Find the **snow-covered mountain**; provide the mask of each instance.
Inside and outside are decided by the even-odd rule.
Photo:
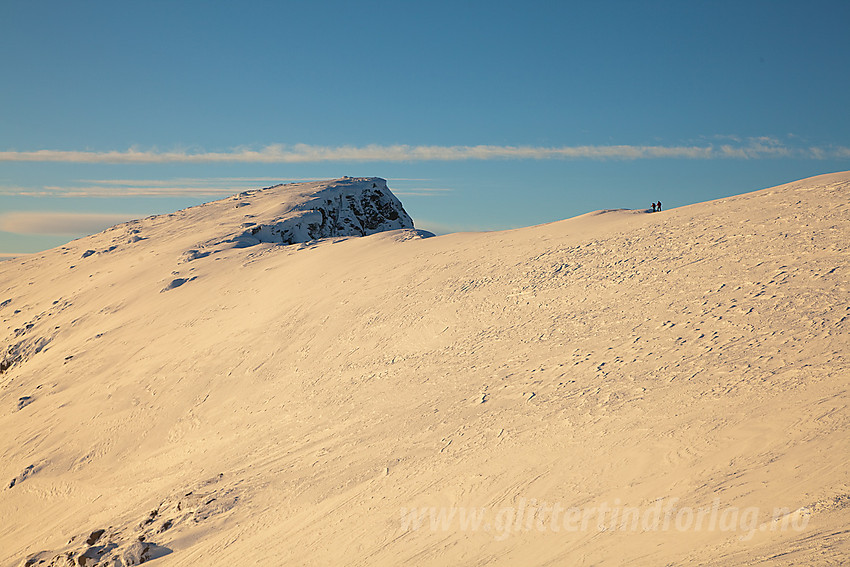
[[[266,243],[283,245],[315,243],[319,240],[370,235],[385,231],[409,229],[410,237],[434,236],[426,231],[415,231],[412,220],[381,178],[345,178],[335,180],[279,185],[247,192],[168,215],[157,216],[118,225],[98,235],[78,240],[60,249],[59,253],[75,260],[68,270],[78,270],[93,266],[108,266],[111,262],[105,259],[129,254],[140,260],[148,255],[179,252],[180,260],[175,263],[172,275],[178,277],[164,279],[162,291],[173,289],[195,278],[194,267],[179,269],[179,265],[217,254],[232,248],[244,248]],[[52,339],[49,335],[34,337],[29,326],[14,330],[14,337],[0,354],[0,372],[43,350]]]
[[[525,229],[423,238],[381,178],[363,178],[270,187],[174,213],[126,223],[51,251],[0,262],[0,565],[329,565],[754,564],[839,564],[850,552],[846,528],[850,515],[848,372],[850,173],[839,173],[659,213],[615,209]]]
[[[343,178],[329,183],[295,184],[288,186],[275,186],[262,191],[273,197],[282,189],[291,192],[297,188],[296,199],[287,210],[281,211],[272,218],[259,218],[255,215],[245,215],[253,221],[241,224],[246,230],[234,238],[243,247],[262,242],[284,244],[302,243],[325,238],[369,235],[384,231],[413,228],[413,223],[399,201],[389,190],[384,179],[376,178]],[[263,209],[263,192],[239,194],[237,198],[252,196],[258,197],[258,208]],[[244,206],[244,200],[235,206]]]

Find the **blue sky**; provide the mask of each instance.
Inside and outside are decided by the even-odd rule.
[[[385,176],[419,226],[438,231],[503,229],[552,221],[603,208],[640,208],[657,199],[672,207],[758,189],[817,174],[850,169],[850,3],[845,1],[513,2],[294,2],[214,1],[66,2],[1,0],[0,45],[4,54],[0,87],[0,254],[42,250],[127,218],[167,212],[239,191],[291,180],[359,176]]]

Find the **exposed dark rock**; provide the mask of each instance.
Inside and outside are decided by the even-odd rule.
[[[387,230],[412,229],[414,224],[397,198],[391,193],[382,179],[358,179],[347,178],[338,181],[319,192],[311,199],[288,213],[285,217],[271,223],[264,223],[253,226],[232,240],[239,247],[249,246],[262,242],[285,244],[302,243],[324,238],[352,236],[364,236]]]
[[[35,465],[30,465],[25,468],[23,472],[16,477],[12,479],[9,485],[10,489],[26,479],[28,477],[35,472]]]
[[[99,529],[92,532],[91,533],[85,543],[90,546],[95,544],[106,531],[103,529]]]

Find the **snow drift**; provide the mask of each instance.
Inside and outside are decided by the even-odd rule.
[[[383,565],[656,565],[839,564],[850,554],[847,527],[850,518],[848,343],[850,272],[850,173],[840,173],[659,213],[619,210],[506,232],[456,234],[423,239],[377,177],[271,187],[173,213],[127,223],[56,249],[0,263],[0,481],[0,564],[5,565]]]

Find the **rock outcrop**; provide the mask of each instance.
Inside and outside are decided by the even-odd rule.
[[[297,205],[280,217],[251,226],[235,239],[238,245],[245,246],[260,243],[296,244],[324,238],[353,236],[365,236],[388,230],[414,229],[413,222],[398,199],[388,189],[386,180],[379,178],[344,178],[330,182],[319,188],[312,197]],[[264,191],[275,190],[286,186],[275,186]]]

